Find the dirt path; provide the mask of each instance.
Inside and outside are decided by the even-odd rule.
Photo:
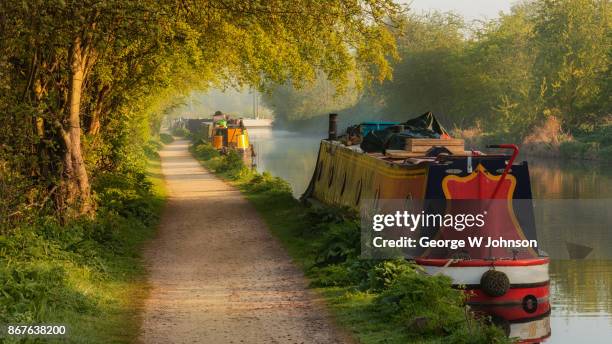
[[[189,154],[187,141],[176,141],[161,151],[162,165],[170,196],[162,220],[158,236],[146,249],[145,256],[152,286],[151,294],[146,303],[140,340],[144,343],[341,343],[348,341],[334,327],[318,300],[305,288],[306,282],[300,271],[290,263],[290,259],[270,233],[254,209],[237,190],[223,182],[208,172]]]

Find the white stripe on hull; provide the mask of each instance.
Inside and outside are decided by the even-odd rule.
[[[496,266],[495,270],[504,272],[508,277],[511,284],[529,284],[546,282],[549,280],[548,263],[540,265],[522,266]],[[453,284],[470,285],[476,285],[480,284],[480,280],[482,275],[491,268],[490,266],[474,267],[457,267],[427,266],[421,265],[429,275],[442,274],[448,276],[453,280]]]
[[[516,323],[510,324],[510,337],[517,337],[523,340],[532,340],[541,338],[549,336],[551,332],[550,324],[550,320],[548,316],[534,321],[532,321],[521,323]]]

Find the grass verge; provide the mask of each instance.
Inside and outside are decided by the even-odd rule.
[[[501,330],[475,319],[464,306],[464,293],[451,287],[450,279],[442,276],[431,277],[421,273],[418,267],[404,260],[371,261],[359,259],[360,235],[359,224],[355,216],[344,209],[316,209],[305,206],[292,197],[291,188],[286,182],[267,173],[260,174],[245,168],[239,155],[232,152],[222,156],[208,144],[199,144],[191,147],[192,154],[206,167],[240,189],[262,216],[275,236],[280,240],[293,259],[303,270],[310,281],[311,287],[325,299],[340,325],[350,330],[361,343],[502,343],[509,342]]]
[[[124,343],[133,342],[138,334],[141,321],[140,312],[148,291],[145,271],[141,257],[142,245],[154,234],[164,202],[165,190],[159,157],[155,151],[161,147],[160,143],[152,142],[146,150],[147,164],[131,170],[97,175],[93,186],[99,207],[94,218],[75,219],[67,223],[61,223],[57,216],[39,214],[13,228],[2,230],[0,237],[0,324],[65,324],[68,328],[68,335],[55,341],[65,343]],[[14,338],[0,338],[0,342],[54,342],[46,338],[29,338],[18,340]]]

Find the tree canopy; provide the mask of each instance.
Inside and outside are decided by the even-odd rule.
[[[48,199],[51,194],[57,208],[89,214],[95,206],[90,192],[90,177],[102,171],[126,168],[140,160],[137,148],[158,128],[163,111],[188,90],[249,85],[261,89],[272,82],[281,83],[287,80],[299,85],[313,80],[320,71],[339,87],[346,84],[351,73],[358,70],[356,82],[387,79],[391,74],[389,59],[396,53],[392,31],[401,8],[391,0],[337,0],[331,1],[297,0],[248,1],[232,0],[105,0],[51,0],[46,1],[8,1],[0,3],[0,118],[3,124],[0,133],[1,176],[6,181],[9,174],[23,181],[26,188],[36,190],[39,198]]]
[[[587,127],[601,126],[610,122],[611,107],[610,98],[612,83],[610,78],[611,16],[612,8],[607,0],[533,0],[519,3],[498,18],[485,21],[467,22],[455,13],[431,13],[419,15],[408,12],[402,17],[404,25],[396,34],[399,59],[393,66],[392,78],[366,92],[355,106],[335,103],[332,110],[355,116],[355,120],[378,118],[404,120],[431,110],[451,127],[467,128],[477,126],[491,132],[511,135],[517,140],[551,116],[560,119],[565,131],[580,131]],[[268,105],[277,110],[276,115],[285,118],[286,114],[317,113],[316,108],[302,112],[294,103],[277,101],[302,97],[304,93],[299,90],[285,90],[282,97],[268,97]]]

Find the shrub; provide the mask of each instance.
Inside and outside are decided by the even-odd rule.
[[[221,162],[214,171],[221,173],[225,173],[234,178],[238,177],[240,173],[244,166],[244,163],[241,155],[237,151],[233,150],[229,150],[226,154],[221,157]]]
[[[389,318],[403,324],[416,333],[436,335],[447,334],[457,330],[465,320],[464,299],[464,292],[452,288],[450,278],[443,276],[427,276],[411,269],[404,272],[397,276],[387,289],[380,294],[376,301],[382,313]]]
[[[188,138],[190,133],[188,129],[181,127],[176,127],[171,130],[172,135],[177,137],[181,137]]]
[[[411,264],[404,259],[399,259],[395,260],[386,260],[377,264],[368,271],[368,285],[369,289],[376,291],[384,290],[391,286],[399,276],[405,273],[412,272],[415,270],[414,264]]]
[[[346,261],[347,259],[356,257],[360,251],[360,227],[358,221],[347,221],[345,222],[328,224],[326,229],[321,233],[322,237],[319,241],[315,243],[317,255],[315,261],[317,265],[322,266]]]
[[[343,264],[336,265],[330,265],[322,267],[313,267],[307,272],[311,278],[311,286],[316,287],[343,287],[353,285],[357,282],[350,268]]]
[[[273,193],[278,194],[287,194],[291,195],[292,191],[291,187],[288,182],[280,178],[272,176],[269,172],[264,172],[261,174],[255,174],[250,180],[246,186],[247,190],[258,193],[265,192]]]
[[[159,157],[158,151],[162,148],[162,145],[160,141],[154,140],[150,140],[146,142],[147,143],[143,146],[143,150],[146,157],[150,159],[158,159]]]
[[[567,158],[590,159],[596,158],[598,150],[598,144],[594,142],[566,141],[568,142],[563,142],[560,146],[560,153],[562,157]]]
[[[169,134],[165,133],[162,133],[158,136],[160,136],[160,141],[164,144],[169,144],[173,142],[174,140],[173,136]]]
[[[73,325],[77,326],[94,316],[102,314],[109,316],[108,299],[101,299],[107,281],[111,281],[108,297],[119,298],[116,285],[126,283],[125,279],[134,277],[128,272],[138,270],[136,246],[151,232],[152,225],[158,220],[159,200],[153,195],[152,186],[143,170],[139,170],[137,165],[131,165],[118,171],[97,174],[91,182],[98,207],[94,218],[77,218],[66,222],[56,216],[46,215],[44,211],[34,212],[32,216],[9,229],[0,231],[0,299],[0,323],[20,323],[53,322],[65,315],[76,318]],[[152,140],[149,147],[157,147],[156,143]]]
[[[220,154],[217,149],[214,148],[211,144],[207,143],[201,143],[195,147],[193,151],[197,158],[204,160],[209,160],[216,157],[220,156]]]

